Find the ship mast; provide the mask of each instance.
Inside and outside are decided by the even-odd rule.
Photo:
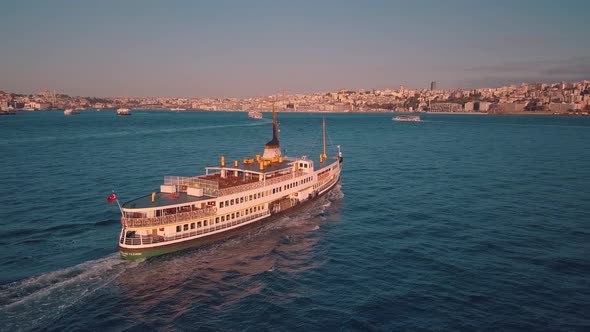
[[[323,155],[325,159],[326,157],[326,137],[325,118],[323,118]]]
[[[273,141],[278,141],[278,127],[276,117],[275,103],[274,100],[272,104],[273,120]]]
[[[326,131],[325,122],[325,118],[323,118],[322,128],[323,146],[323,153],[324,154],[320,155],[320,162],[322,162],[326,160],[327,159],[326,148]]]

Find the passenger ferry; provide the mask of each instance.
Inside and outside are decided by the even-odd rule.
[[[412,122],[420,122],[421,120],[422,119],[418,116],[401,115],[393,118],[392,119],[393,121]]]
[[[126,108],[119,108],[118,110],[117,108],[116,114],[119,116],[130,116],[132,114],[130,109]]]
[[[80,114],[80,110],[76,109],[73,109],[69,108],[71,109],[65,109],[64,111],[64,115],[73,115]]]
[[[250,118],[257,119],[261,119],[263,118],[263,114],[261,112],[257,111],[249,111],[248,113],[248,117]]]
[[[325,120],[323,124],[323,150],[317,164],[305,156],[290,158],[282,155],[279,143],[276,113],[273,108],[273,138],[265,146],[263,154],[234,161],[230,164],[226,164],[225,158],[221,155],[219,165],[204,168],[205,174],[192,177],[166,176],[159,191],[127,202],[120,206],[122,228],[119,240],[119,249],[121,257],[125,259],[134,259],[160,255],[225,239],[242,233],[284,213],[297,210],[330,191],[339,181],[343,158],[338,145],[336,155],[331,157],[326,154],[325,131]],[[114,192],[107,201],[116,200]]]

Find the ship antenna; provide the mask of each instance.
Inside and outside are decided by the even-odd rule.
[[[326,131],[325,118],[323,118],[322,132],[323,136],[323,159],[325,160],[327,158],[326,151]]]

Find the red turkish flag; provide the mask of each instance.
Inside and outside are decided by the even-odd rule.
[[[107,203],[110,203],[116,200],[117,198],[115,193],[113,192],[107,199]]]

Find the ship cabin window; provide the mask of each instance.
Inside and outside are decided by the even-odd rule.
[[[195,223],[191,223],[190,225],[190,229],[195,229]]]
[[[204,222],[204,226],[208,226],[208,221],[206,220],[204,220],[203,224]]]
[[[233,212],[231,215],[231,219],[234,219],[235,218],[235,214]]]
[[[216,217],[215,219],[215,223],[218,223],[219,221],[219,217]]]
[[[257,198],[260,199],[261,197],[261,193],[260,192],[257,194]]]
[[[221,216],[221,222],[224,222],[225,220],[225,216]],[[218,223],[217,219],[216,222],[217,223]]]
[[[183,229],[184,231],[188,230],[188,224],[184,224]]]
[[[226,220],[229,221],[230,219],[230,214],[226,215]]]
[[[230,204],[230,205],[234,205],[234,199],[231,199]]]
[[[229,200],[227,200],[226,199],[225,204],[226,207],[229,206]]]
[[[251,202],[252,198],[252,195],[249,195],[249,199]]]
[[[176,227],[176,232],[181,232],[181,226],[179,225],[177,226]]]
[[[224,207],[224,203],[222,200],[220,203],[220,208],[223,208]]]
[[[246,209],[245,212],[246,215],[248,215],[248,209]]]
[[[244,197],[241,197],[240,199],[240,203],[244,203]]]
[[[201,222],[197,222],[197,227],[200,228],[202,227],[202,223]]]
[[[253,212],[253,208],[251,208],[249,210],[251,214]]]

